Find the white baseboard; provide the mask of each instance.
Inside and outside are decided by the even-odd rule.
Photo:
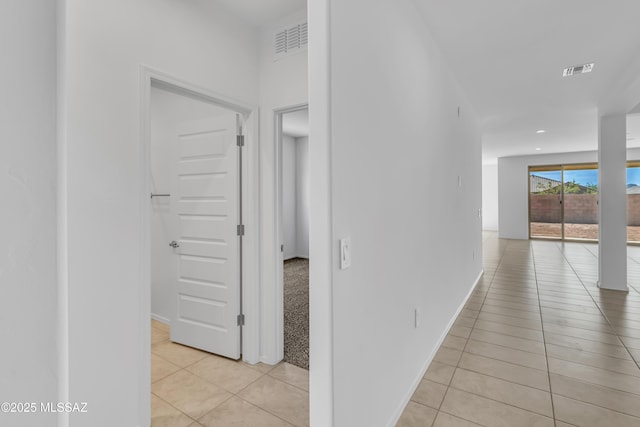
[[[449,322],[443,333],[437,342],[428,358],[426,360],[417,377],[402,401],[400,406],[391,419],[392,422],[387,425],[391,426],[395,426],[399,420],[426,372],[437,352],[444,341],[451,328],[470,297],[477,286],[485,271],[481,270],[473,285]]]
[[[167,318],[153,313],[151,313],[151,318],[154,320],[158,321],[167,325],[170,325],[171,323],[170,319]]]
[[[284,359],[277,360],[264,356],[262,356],[259,360],[259,362],[267,365],[274,366],[281,362]]]

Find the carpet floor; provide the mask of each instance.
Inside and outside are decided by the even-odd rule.
[[[284,361],[305,369],[309,370],[309,264],[307,259],[295,258],[284,262]]]

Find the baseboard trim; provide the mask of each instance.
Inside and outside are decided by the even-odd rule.
[[[410,400],[420,383],[428,368],[432,362],[435,355],[445,339],[456,320],[479,283],[484,274],[484,270],[481,270],[474,283],[453,316],[450,320],[447,326],[428,357],[411,387],[407,395],[403,398],[402,403],[399,408],[394,414],[388,426],[395,426],[398,422]]]
[[[167,318],[153,313],[151,313],[151,319],[158,321],[167,325],[170,325],[171,321]]]

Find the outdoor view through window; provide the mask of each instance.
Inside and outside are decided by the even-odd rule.
[[[597,164],[585,164],[545,166],[533,166],[529,168],[529,209],[530,237],[535,238],[580,240],[598,240],[598,171]],[[640,162],[629,162],[627,170],[627,238],[629,242],[640,243]]]

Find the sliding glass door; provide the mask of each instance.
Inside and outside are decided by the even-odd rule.
[[[598,223],[598,168],[597,164],[587,164],[585,165],[567,165],[563,166],[564,177],[563,182],[564,236],[565,239],[591,240],[598,240],[599,236]]]
[[[572,165],[537,166],[529,168],[529,214],[530,238],[586,240],[598,240],[598,175],[597,164]]]
[[[627,173],[627,239],[629,243],[640,244],[640,161],[628,162]]]
[[[530,238],[540,238],[563,239],[563,233],[562,226],[563,220],[563,211],[562,207],[563,197],[562,185],[563,181],[563,174],[561,166],[541,166],[539,167],[529,167],[529,214]]]
[[[529,166],[529,237],[534,238],[579,240],[597,241],[599,237],[598,200],[599,196],[598,183],[598,165],[596,163],[584,164],[542,166]],[[628,161],[627,166],[627,242],[640,245],[640,161]]]

